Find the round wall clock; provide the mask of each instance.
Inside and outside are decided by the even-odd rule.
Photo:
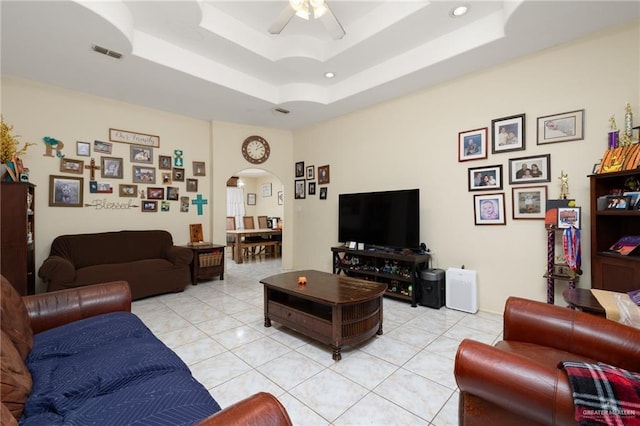
[[[268,142],[263,138],[259,136],[254,135],[246,138],[242,145],[242,153],[245,159],[249,162],[255,164],[260,164],[264,162],[269,158],[270,152],[270,148]]]

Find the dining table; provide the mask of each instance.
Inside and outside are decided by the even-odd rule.
[[[245,241],[246,237],[255,236],[260,236],[266,238],[282,235],[282,229],[260,228],[255,229],[245,229],[227,230],[227,237],[235,237],[235,242],[233,248],[235,251],[233,258],[237,264],[243,263],[243,258],[242,254],[244,248],[253,247],[257,245],[254,241],[249,242]],[[271,240],[267,240],[261,245],[274,246],[274,255],[277,257],[280,249],[281,241],[278,239],[273,239]]]

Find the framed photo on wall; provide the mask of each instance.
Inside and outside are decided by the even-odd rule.
[[[156,201],[144,200],[141,205],[141,211],[144,212],[157,212],[158,210],[158,202]]]
[[[155,184],[156,180],[155,173],[156,175],[156,169],[152,167],[133,166],[133,183]]]
[[[295,191],[295,199],[302,199],[306,198],[306,194],[305,181],[304,179],[298,179],[294,181]]]
[[[584,110],[578,110],[569,112],[541,117],[537,117],[537,145],[551,143],[571,141],[584,139]]]
[[[545,186],[531,186],[527,187],[516,187],[512,188],[513,219],[544,219],[546,211],[547,187]]]
[[[170,156],[163,155],[159,155],[158,160],[158,168],[162,170],[171,170],[172,168],[172,157]]]
[[[256,194],[254,193],[247,193],[247,205],[256,205]]]
[[[503,184],[502,181],[502,165],[496,165],[492,166],[478,167],[468,169],[468,185],[469,191],[497,190],[502,189]]]
[[[506,225],[504,198],[504,193],[491,193],[493,194],[474,195],[474,209],[475,225]]]
[[[60,172],[79,174],[83,174],[84,170],[84,160],[79,160],[69,159],[64,157],[60,159]]]
[[[80,177],[74,177],[50,175],[49,190],[49,206],[54,207],[83,207],[83,186],[84,178]]]
[[[198,190],[198,180],[196,179],[186,179],[186,191],[189,192],[197,192]]]
[[[581,217],[581,207],[558,207],[558,220],[557,227],[563,229],[570,228],[572,225],[576,228],[580,229],[581,225],[580,221]]]
[[[295,178],[304,177],[305,170],[304,161],[300,161],[302,162],[296,162],[295,165]]]
[[[130,145],[130,161],[132,162],[152,164],[153,162],[153,148],[144,146]]]
[[[101,159],[101,178],[106,178],[123,179],[123,159],[114,157],[106,157],[102,156]]]
[[[328,184],[330,183],[330,168],[329,164],[324,166],[319,166],[318,169],[318,183],[319,185]]]
[[[534,156],[509,159],[509,184],[522,184],[538,182],[550,182],[550,154],[546,154],[544,155]]]
[[[492,120],[492,154],[520,150],[525,150],[525,114],[521,114],[517,115],[511,116]]]
[[[77,141],[76,146],[76,152],[78,156],[90,156],[91,148],[91,144],[88,142]]]
[[[164,200],[165,190],[163,187],[149,187],[147,190],[147,197],[148,199],[159,200]]]
[[[178,182],[184,182],[185,178],[185,173],[184,168],[174,167],[172,170],[172,177],[173,181]]]
[[[206,173],[205,162],[199,161],[193,161],[193,175],[196,176],[206,176]]]
[[[311,180],[315,179],[315,169],[313,165],[306,167],[306,178],[307,180]]]
[[[460,162],[487,158],[487,127],[484,128],[471,130],[459,133],[458,140],[458,161]]]
[[[177,187],[172,187],[170,186],[166,188],[166,200],[170,200],[175,201],[179,200],[179,188]]]
[[[326,200],[327,198],[327,194],[328,188],[326,187],[321,187],[320,190],[319,195],[319,199],[322,200]]]
[[[137,185],[127,184],[120,184],[119,187],[119,196],[122,197],[137,197],[138,195]]]
[[[99,153],[111,154],[112,152],[112,148],[113,144],[109,142],[94,140],[94,152]]]

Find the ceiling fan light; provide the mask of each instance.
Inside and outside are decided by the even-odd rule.
[[[306,1],[307,0],[289,0],[289,2],[291,6],[296,12],[302,10],[303,7]]]
[[[310,15],[309,6],[308,2],[303,2],[296,11],[296,15],[306,20],[308,20]]]
[[[328,12],[328,8],[324,0],[310,0],[311,7],[313,8],[314,16],[315,19],[322,17],[324,15]]]

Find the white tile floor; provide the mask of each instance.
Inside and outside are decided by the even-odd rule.
[[[502,316],[480,312],[474,315],[445,308],[438,310],[423,307],[411,308],[407,302],[384,298],[384,334],[355,347],[343,347],[341,361],[333,362],[330,348],[281,327],[276,321],[271,328],[264,328],[263,307],[263,289],[259,279],[281,272],[281,260],[258,257],[238,266],[227,256],[227,269],[223,282],[217,279],[190,286],[182,293],[164,295],[133,302],[133,310],[159,338],[175,351],[189,366],[194,376],[206,387],[221,406],[225,407],[256,392],[267,391],[277,396],[286,408],[295,425],[457,425],[458,392],[453,375],[453,362],[458,343],[467,337],[493,344],[501,336]]]

